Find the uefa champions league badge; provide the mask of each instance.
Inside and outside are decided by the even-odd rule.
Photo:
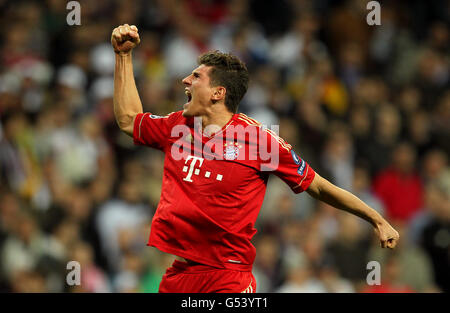
[[[243,147],[242,146],[235,142],[224,143],[224,159],[227,160],[235,160],[238,158],[239,154],[239,149]]]
[[[299,165],[301,160],[294,151],[295,150],[291,150],[291,154],[294,161],[296,165]]]
[[[295,162],[296,165],[301,165],[298,168],[297,173],[301,176],[303,175],[306,164],[304,160],[303,160],[299,157],[297,155],[294,151],[295,150],[291,150],[291,154],[294,162]]]
[[[303,161],[302,159],[301,164],[298,168],[297,172],[300,176],[304,176],[303,175],[305,168],[306,164],[304,160]]]

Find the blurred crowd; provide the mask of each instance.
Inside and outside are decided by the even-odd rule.
[[[280,125],[280,135],[319,173],[337,185],[352,192],[387,218],[400,233],[399,246],[393,252],[381,249],[371,226],[363,220],[314,200],[306,194],[296,195],[277,177],[270,178],[264,203],[256,226],[258,231],[253,240],[257,253],[254,268],[259,292],[450,292],[450,140],[449,1],[381,1],[381,26],[367,26],[366,0],[126,0],[81,0],[81,26],[67,26],[67,0],[0,0],[0,292],[157,292],[160,279],[174,257],[146,246],[152,217],[158,204],[161,189],[163,153],[146,148],[133,146],[131,139],[119,131],[113,115],[113,84],[114,54],[109,43],[113,27],[126,23],[139,27],[141,44],[133,53],[136,81],[145,111],[161,115],[180,110],[186,100],[181,79],[195,67],[198,54],[213,49],[231,52],[246,62],[251,75],[250,87],[238,110],[267,125]],[[66,265],[72,259],[81,264],[81,286],[68,286]],[[381,285],[367,285],[368,261],[378,261],[381,267]]]

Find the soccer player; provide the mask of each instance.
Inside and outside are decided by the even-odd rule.
[[[159,287],[159,292],[256,292],[256,282],[251,270],[256,252],[250,240],[256,232],[254,225],[263,201],[269,173],[275,174],[291,187],[294,193],[306,192],[313,197],[358,216],[372,224],[383,248],[394,248],[399,238],[397,231],[378,213],[352,194],[334,185],[322,177],[294,152],[289,144],[248,116],[236,113],[240,102],[246,92],[249,78],[247,68],[237,57],[216,51],[203,54],[198,58],[199,65],[183,82],[188,100],[182,111],[174,112],[166,116],[158,116],[143,112],[142,106],[134,80],[132,62],[132,51],[140,42],[137,26],[125,24],[113,29],[111,40],[116,56],[114,80],[114,113],[120,129],[133,138],[135,144],[148,146],[161,150],[165,153],[161,198],[152,223],[148,245],[178,257],[165,273]]]

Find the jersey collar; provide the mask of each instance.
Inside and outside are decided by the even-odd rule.
[[[209,136],[202,133],[200,129],[197,129],[197,134],[209,140],[219,135],[225,131],[230,125],[232,125],[235,120],[237,116],[236,112],[225,125],[218,131],[210,135]]]

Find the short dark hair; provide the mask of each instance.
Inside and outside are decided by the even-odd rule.
[[[236,114],[240,102],[248,89],[249,75],[246,65],[237,57],[228,53],[223,53],[217,50],[214,51],[210,51],[203,54],[198,57],[198,64],[212,67],[209,73],[210,83],[213,86],[222,86],[226,88],[225,104],[229,111]]]

